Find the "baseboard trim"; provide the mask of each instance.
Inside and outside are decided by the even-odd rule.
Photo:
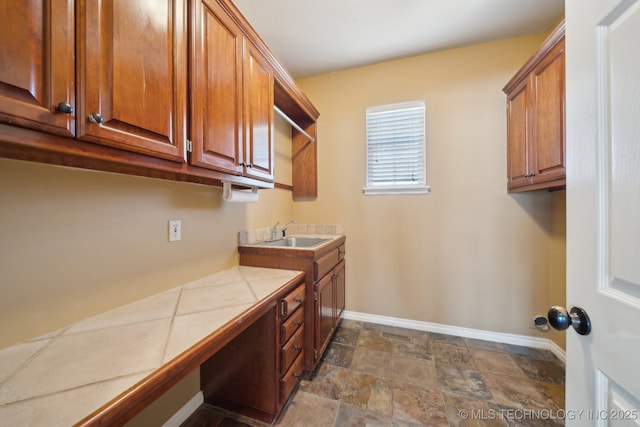
[[[164,427],[179,427],[182,423],[188,419],[190,415],[194,413],[200,406],[204,401],[203,392],[199,391],[183,406],[170,418],[161,426]]]
[[[431,332],[453,335],[463,337],[524,346],[528,347],[548,350],[562,361],[566,362],[566,356],[565,351],[552,341],[548,339],[515,334],[497,332],[440,324],[371,314],[348,311],[344,311],[342,316],[346,319],[368,322]]]

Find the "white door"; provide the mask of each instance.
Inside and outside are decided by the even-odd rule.
[[[567,426],[588,425],[640,425],[640,0],[566,0],[566,31],[567,249],[567,304],[585,309],[591,319],[592,332],[585,336],[579,335],[571,328],[567,329],[566,389]]]

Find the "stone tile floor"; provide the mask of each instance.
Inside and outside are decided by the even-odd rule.
[[[322,362],[310,380],[303,380],[281,416],[273,425],[280,427],[298,426],[311,427],[389,426],[398,427],[437,426],[544,426],[565,425],[560,417],[564,408],[564,364],[549,351],[343,319],[323,358]],[[182,427],[211,426],[246,426],[265,427],[264,423],[225,412],[205,404],[184,423]]]

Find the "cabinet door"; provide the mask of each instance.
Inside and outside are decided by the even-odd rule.
[[[532,137],[535,142],[535,163],[529,170],[534,173],[534,179],[535,183],[565,178],[565,155],[564,132],[565,93],[564,39],[551,50],[533,71],[533,82],[535,90],[531,92],[535,98],[533,105],[533,133]]]
[[[529,177],[530,146],[530,134],[528,130],[529,122],[529,113],[528,109],[530,104],[529,79],[527,78],[518,84],[514,89],[507,97],[507,142],[508,188],[514,188],[529,184],[531,181]]]
[[[315,294],[317,298],[315,302],[315,311],[316,315],[315,322],[315,346],[316,354],[320,357],[324,351],[334,331],[334,319],[335,315],[334,308],[334,293],[333,274],[329,273],[318,282],[315,286]]]
[[[55,110],[59,103],[66,103],[70,107],[75,107],[74,10],[73,0],[0,0],[0,82],[0,121],[20,126],[65,136],[73,136],[75,131],[75,114]]]
[[[273,181],[274,148],[272,139],[273,133],[274,96],[273,91],[273,72],[271,67],[264,57],[251,42],[245,41],[244,82],[245,91],[244,95],[245,113],[245,152],[246,164],[245,175],[268,181]]]
[[[242,155],[242,34],[239,28],[215,0],[195,0],[193,12],[191,72],[192,84],[191,132],[193,143],[191,159],[192,164],[241,176],[243,170],[240,164],[243,160]]]
[[[78,117],[78,137],[85,140],[172,160],[183,162],[186,138],[187,50],[186,0],[114,0],[101,2],[78,0],[79,16],[78,84],[79,88]]]
[[[335,284],[335,312],[336,310],[335,317],[336,321],[335,326],[336,326],[345,308],[345,266],[345,261],[343,261],[336,267],[334,276]]]

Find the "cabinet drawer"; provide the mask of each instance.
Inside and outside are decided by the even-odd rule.
[[[281,372],[286,372],[290,365],[303,350],[304,342],[304,327],[300,327],[289,342],[288,342],[282,347],[281,354]]]
[[[289,396],[297,383],[299,378],[302,374],[304,366],[304,350],[298,356],[293,364],[280,381],[281,402],[284,402]]]
[[[304,322],[304,308],[300,307],[299,309],[295,311],[293,315],[282,324],[281,329],[281,344],[285,344]]]
[[[330,271],[339,261],[339,249],[337,248],[315,261],[314,262],[314,281],[317,281]]]
[[[342,244],[338,249],[338,257],[339,261],[343,260],[345,256],[346,252],[346,245]]]
[[[280,301],[280,314],[282,320],[286,319],[291,314],[304,302],[305,290],[305,284],[301,285],[282,299]]]

